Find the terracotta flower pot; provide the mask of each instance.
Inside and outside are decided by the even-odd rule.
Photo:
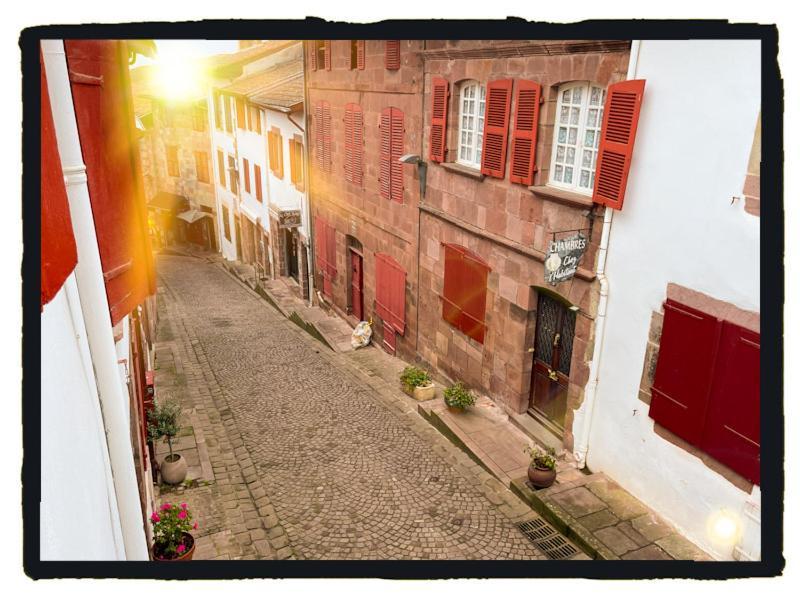
[[[432,382],[424,386],[418,386],[414,387],[412,394],[415,399],[420,402],[431,400],[435,397],[436,391],[435,385]]]
[[[178,454],[170,454],[161,462],[160,469],[163,482],[174,485],[182,483],[185,479],[188,471],[188,465],[184,457]],[[169,460],[177,458],[176,460]]]
[[[550,469],[537,467],[532,463],[528,468],[528,477],[531,483],[535,488],[540,489],[546,488],[552,485],[556,478],[556,469]]]
[[[187,550],[182,554],[176,557],[170,558],[165,558],[161,556],[158,548],[154,544],[152,551],[153,561],[166,562],[191,561],[195,548],[195,544],[193,536],[188,533],[183,533],[182,543],[187,547]]]
[[[454,406],[447,405],[448,410],[451,412],[459,414],[460,413],[464,413],[466,409],[464,407]]]

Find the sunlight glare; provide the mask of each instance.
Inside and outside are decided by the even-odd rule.
[[[186,53],[160,53],[156,62],[155,84],[158,95],[166,100],[176,102],[191,100],[203,96],[204,92],[204,72],[196,58]]]

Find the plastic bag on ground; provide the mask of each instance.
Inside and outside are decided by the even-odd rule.
[[[372,334],[372,318],[368,321],[362,321],[357,324],[351,336],[351,345],[353,349],[367,346],[370,343]]]

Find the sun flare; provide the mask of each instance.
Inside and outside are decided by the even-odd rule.
[[[172,53],[164,54],[160,53],[156,65],[154,81],[157,94],[165,100],[176,102],[191,100],[204,95],[205,74],[203,69],[196,58],[187,54]]]

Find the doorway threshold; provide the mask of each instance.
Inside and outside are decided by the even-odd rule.
[[[509,413],[509,419],[513,424],[529,437],[545,448],[550,447],[554,448],[557,455],[563,451],[563,444],[561,439],[560,439],[546,427],[528,413]]]

